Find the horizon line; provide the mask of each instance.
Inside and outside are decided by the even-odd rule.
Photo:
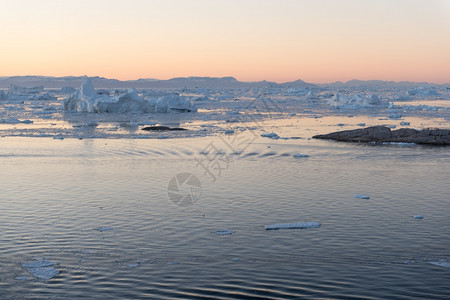
[[[4,76],[0,76],[0,78],[25,77],[46,77],[53,78],[76,77],[99,78],[103,78],[109,80],[116,80],[124,82],[130,81],[147,80],[161,81],[165,81],[173,79],[192,78],[232,78],[240,82],[244,83],[248,83],[267,82],[281,84],[289,83],[301,80],[302,81],[309,84],[321,84],[348,83],[352,81],[360,81],[364,82],[377,81],[385,82],[402,83],[413,83],[418,84],[423,83],[441,85],[450,85],[450,82],[442,82],[418,81],[401,80],[399,81],[395,80],[373,79],[361,79],[355,78],[348,80],[338,80],[330,82],[314,82],[306,81],[301,78],[298,78],[294,80],[286,81],[282,82],[278,81],[273,81],[265,79],[261,80],[245,81],[240,80],[234,76],[180,76],[172,77],[167,79],[163,79],[148,77],[143,77],[135,79],[125,79],[111,78],[99,75],[90,76],[85,74],[83,75],[66,75],[62,76],[48,75],[20,75]]]

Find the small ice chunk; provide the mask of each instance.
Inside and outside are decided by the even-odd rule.
[[[297,223],[287,223],[281,224],[267,225],[265,226],[265,230],[269,230],[288,229],[299,229],[316,228],[320,227],[320,223],[316,222],[299,222]]]
[[[19,276],[15,277],[15,280],[21,280],[26,281],[27,279],[27,277],[25,276]]]
[[[337,124],[335,125],[337,126],[341,126],[339,127],[344,126],[346,125],[343,123],[339,123]]]
[[[223,133],[228,134],[234,134],[235,132],[236,131],[229,129],[231,130],[225,130],[225,132]]]
[[[278,134],[271,132],[273,133],[265,133],[261,134],[261,137],[265,137],[273,139],[278,139],[280,138]]]
[[[404,126],[409,126],[410,124],[410,122],[403,121],[399,123],[401,124],[399,125]]]
[[[64,136],[60,135],[55,135],[57,136],[53,136],[53,139],[62,140],[64,140]]]
[[[365,127],[366,125],[366,123],[358,123],[357,126]]]
[[[414,217],[413,215],[414,219],[422,219],[425,217],[422,215],[414,215]]]
[[[402,117],[401,114],[395,113],[391,114],[388,116],[390,119],[400,119]]]
[[[59,274],[59,271],[54,268],[55,262],[53,262],[46,260],[38,260],[36,261],[22,264],[22,267],[26,268],[34,277],[41,279],[48,280]]]
[[[111,231],[116,229],[117,228],[106,226],[102,226],[104,227],[100,227],[95,230],[97,230],[101,232],[106,231]]]
[[[232,230],[220,230],[218,231],[212,232],[218,235],[229,235],[235,232]]]
[[[354,195],[355,198],[364,199],[369,199],[371,198],[367,195],[363,194],[358,194]]]
[[[233,261],[236,262],[240,261],[240,259],[238,258],[234,258]]]
[[[137,260],[135,264],[128,264],[127,267],[131,268],[135,268],[139,266],[140,266],[141,262],[140,259],[138,262]]]
[[[443,259],[438,260],[440,261],[434,262],[429,262],[429,264],[430,264],[443,267],[448,268],[450,268],[450,263]]]
[[[296,153],[292,156],[295,158],[305,158],[310,156],[307,154]]]

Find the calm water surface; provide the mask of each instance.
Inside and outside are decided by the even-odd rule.
[[[450,173],[448,148],[420,146],[402,147],[394,145],[375,146],[303,139],[287,140],[256,139],[241,153],[233,153],[218,136],[201,138],[156,140],[96,139],[0,138],[0,299],[86,299],[203,298],[208,299],[255,298],[409,299],[413,298],[446,299],[450,293],[450,269],[428,263],[443,260],[450,262]],[[201,196],[195,204],[183,207],[175,205],[168,197],[168,184],[173,177],[184,172],[194,174],[201,182]],[[59,274],[48,280],[34,278],[21,264],[40,259],[54,261]],[[322,227],[310,229],[264,231],[264,225],[308,221],[320,222]],[[214,161],[204,149],[219,149],[216,168],[205,169],[202,164]],[[217,230],[233,230],[232,235],[216,235]],[[293,153],[310,154],[308,158],[292,158]],[[371,199],[356,199],[354,194],[368,194]],[[189,188],[181,187],[180,193],[189,193]],[[418,214],[425,216],[422,220],[413,219]]]

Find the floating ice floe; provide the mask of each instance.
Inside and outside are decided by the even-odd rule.
[[[369,199],[371,198],[367,195],[363,194],[358,194],[354,195],[355,198],[364,199]]]
[[[344,95],[336,94],[327,101],[327,104],[332,107],[340,108],[355,109],[361,108],[380,107],[387,107],[389,104],[386,102],[381,100],[378,96],[373,94],[371,95]]]
[[[220,230],[218,231],[212,232],[218,235],[229,235],[234,233],[234,231],[232,230]]]
[[[54,266],[58,264],[56,263],[51,261],[45,260],[38,260],[36,261],[22,264],[22,267],[27,269],[34,277],[41,279],[48,280],[59,274],[59,271],[54,268]]]
[[[272,132],[273,133],[265,133],[261,134],[261,137],[265,137],[273,139],[278,139],[281,137],[277,134]]]
[[[124,93],[114,97],[104,94],[99,94],[94,90],[91,79],[87,79],[82,85],[80,90],[76,92],[72,95],[64,99],[63,104],[64,110],[82,112],[107,113],[126,113],[130,112],[153,113],[168,113],[173,111],[184,112],[196,111],[197,109],[184,97],[177,94],[166,95],[156,99],[147,99],[140,97],[135,89],[129,89]]]
[[[384,142],[381,144],[386,145],[393,145],[401,147],[409,147],[418,145],[416,143],[400,142]]]
[[[114,227],[104,226],[102,227],[97,228],[95,229],[101,232],[108,231],[116,230],[116,228]]]
[[[444,259],[440,259],[439,261],[433,262],[427,262],[430,264],[443,267],[448,268],[450,268],[450,263],[448,262]]]
[[[140,266],[141,262],[140,259],[139,261],[135,261],[137,262],[133,264],[128,264],[127,267],[131,268],[135,268],[139,266]]]
[[[265,226],[265,230],[269,230],[288,229],[299,229],[316,228],[320,227],[320,223],[316,222],[300,222],[298,223],[287,223],[281,224],[267,225]]]
[[[292,156],[295,158],[305,158],[310,156],[307,154],[296,153]]]
[[[422,215],[416,215],[412,217],[414,217],[414,219],[422,219],[425,217]]]
[[[0,123],[5,124],[20,124],[18,123],[27,124],[31,124],[34,122],[30,120],[21,120],[13,118],[9,118],[7,119],[0,119]]]

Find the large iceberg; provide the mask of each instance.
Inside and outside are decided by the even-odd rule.
[[[407,95],[412,96],[421,97],[440,96],[441,94],[437,91],[435,87],[431,86],[421,86],[423,87],[418,87],[407,91]]]
[[[358,94],[350,95],[344,95],[336,94],[327,101],[327,104],[332,107],[341,108],[357,109],[359,108],[382,107],[387,107],[388,103],[381,100],[378,96],[374,94],[370,95],[356,95]]]
[[[107,113],[120,113],[135,112],[150,113],[157,112],[166,113],[174,111],[187,112],[196,111],[196,108],[187,100],[184,97],[177,94],[172,94],[153,99],[146,99],[138,95],[136,89],[129,89],[124,93],[112,97],[103,93],[98,93],[94,90],[91,79],[87,79],[83,83],[80,90],[63,100],[64,110],[82,112]]]

